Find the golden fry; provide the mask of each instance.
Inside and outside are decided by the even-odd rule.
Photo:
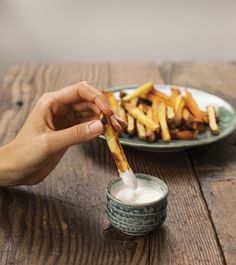
[[[182,115],[183,117],[184,122],[186,125],[190,124],[194,121],[194,117],[193,116],[186,107],[185,109],[184,107]]]
[[[143,124],[136,120],[137,135],[139,140],[144,141],[146,138],[145,126]]]
[[[119,110],[118,103],[118,102],[113,93],[109,92],[103,92],[106,96],[110,105],[114,112],[118,114],[118,108]]]
[[[157,128],[156,132],[159,132],[160,128],[160,126],[158,116],[158,111],[159,101],[153,101],[152,106],[152,120],[158,124],[158,128]]]
[[[109,148],[111,153],[113,157],[117,167],[119,171],[124,172],[130,169],[130,167],[122,147],[120,143],[119,139],[116,132],[115,132],[110,123],[109,118],[108,118],[104,116],[102,114],[100,118],[104,124],[104,135]]]
[[[167,106],[166,109],[167,115],[167,119],[168,123],[170,123],[174,121],[175,119],[175,115],[174,108],[170,106]]]
[[[190,111],[199,122],[204,122],[204,117],[202,112],[199,107],[197,103],[190,92],[187,90],[186,89],[186,94],[185,98],[186,100],[186,104],[188,108]]]
[[[154,89],[154,90],[151,91],[147,94],[150,94],[150,99],[153,97],[153,100],[161,100],[162,101],[167,105],[169,106],[173,106],[172,105],[171,97],[168,96],[162,92]],[[152,95],[153,95],[157,96],[154,98]],[[151,101],[153,101],[151,100],[149,100]]]
[[[124,101],[128,101],[134,98],[136,98],[143,94],[145,94],[151,90],[152,88],[153,90],[153,83],[149,82],[150,83],[147,83],[139,87],[132,93],[130,95],[126,95],[123,99]]]
[[[131,136],[133,136],[135,133],[135,121],[133,117],[129,114],[127,114],[127,133]]]
[[[125,104],[125,108],[129,114],[139,121],[141,123],[152,130],[152,131],[156,131],[159,126],[159,124],[158,124],[144,114],[140,109],[129,104]]]
[[[164,142],[170,142],[171,138],[169,130],[167,125],[166,114],[166,107],[164,103],[165,102],[160,102],[160,104],[158,106],[158,119],[160,123],[162,138]]]
[[[119,100],[118,105],[118,113],[121,118],[125,121],[127,122],[127,117],[125,109],[121,106],[121,102]]]
[[[156,138],[155,132],[154,132],[148,128],[146,128],[146,138],[148,142],[154,142]],[[146,106],[146,112],[147,116],[151,119],[153,119],[153,115],[152,108],[148,106]]]
[[[213,134],[218,135],[219,133],[219,128],[216,122],[216,113],[215,109],[213,105],[209,105],[208,104],[207,109],[209,120],[209,125],[210,129]]]
[[[185,100],[184,99],[181,95],[177,95],[179,96],[173,97],[173,102],[175,113],[175,122],[178,127],[181,123],[182,119],[182,115],[185,104]]]

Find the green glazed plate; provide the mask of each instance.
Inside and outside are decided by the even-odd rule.
[[[236,128],[236,114],[234,108],[228,103],[222,99],[216,96],[206,92],[191,88],[187,88],[192,94],[194,98],[197,102],[199,106],[202,110],[206,110],[206,105],[211,104],[215,106],[219,114],[220,120],[219,119],[220,134],[215,136],[211,134],[210,130],[207,130],[206,132],[199,134],[197,138],[193,140],[173,140],[169,143],[165,143],[161,140],[151,143],[141,141],[136,137],[129,137],[128,135],[122,134],[120,137],[120,141],[122,145],[142,150],[154,152],[174,151],[178,151],[198,146],[209,144],[220,140],[224,138],[233,132]],[[109,91],[113,92],[116,98],[119,99],[119,92],[123,91],[129,94],[136,89],[139,85],[129,85],[127,86],[117,87],[109,89]],[[179,88],[183,95],[185,95],[185,87],[173,85],[166,85],[156,84],[155,88],[163,92],[168,95],[170,95],[171,87],[175,87]],[[104,139],[103,135],[100,137]]]

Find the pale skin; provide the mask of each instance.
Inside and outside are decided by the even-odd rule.
[[[103,133],[103,125],[98,117],[101,112],[110,117],[112,125],[117,132],[121,132],[127,124],[115,114],[109,105],[105,96],[99,91],[86,82],[79,83],[53,92],[46,93],[40,98],[20,131],[15,138],[9,143],[0,148],[0,186],[33,185],[42,181],[56,166],[68,148],[69,146],[92,140]]]

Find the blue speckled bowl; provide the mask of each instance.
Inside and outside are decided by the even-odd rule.
[[[136,177],[150,181],[161,186],[161,188],[164,192],[163,196],[157,200],[149,203],[140,204],[134,203],[130,203],[124,202],[114,197],[111,192],[112,188],[119,184],[120,181],[123,181],[119,178],[114,179],[110,182],[107,188],[107,216],[112,225],[116,228],[124,233],[137,236],[146,234],[158,228],[162,224],[163,224],[166,218],[167,197],[168,193],[168,187],[163,181],[156,177],[144,174],[135,173]]]

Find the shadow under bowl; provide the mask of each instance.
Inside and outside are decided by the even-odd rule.
[[[144,174],[135,173],[136,177],[143,180],[150,182],[153,187],[158,186],[163,192],[162,196],[156,200],[146,203],[130,203],[122,201],[116,198],[112,195],[112,191],[117,185],[121,185],[122,180],[119,178],[114,179],[108,184],[107,191],[107,216],[112,225],[117,229],[121,231],[126,234],[131,235],[139,236],[144,235],[158,228],[165,221],[167,214],[166,210],[167,206],[168,187],[162,180],[156,177]]]

